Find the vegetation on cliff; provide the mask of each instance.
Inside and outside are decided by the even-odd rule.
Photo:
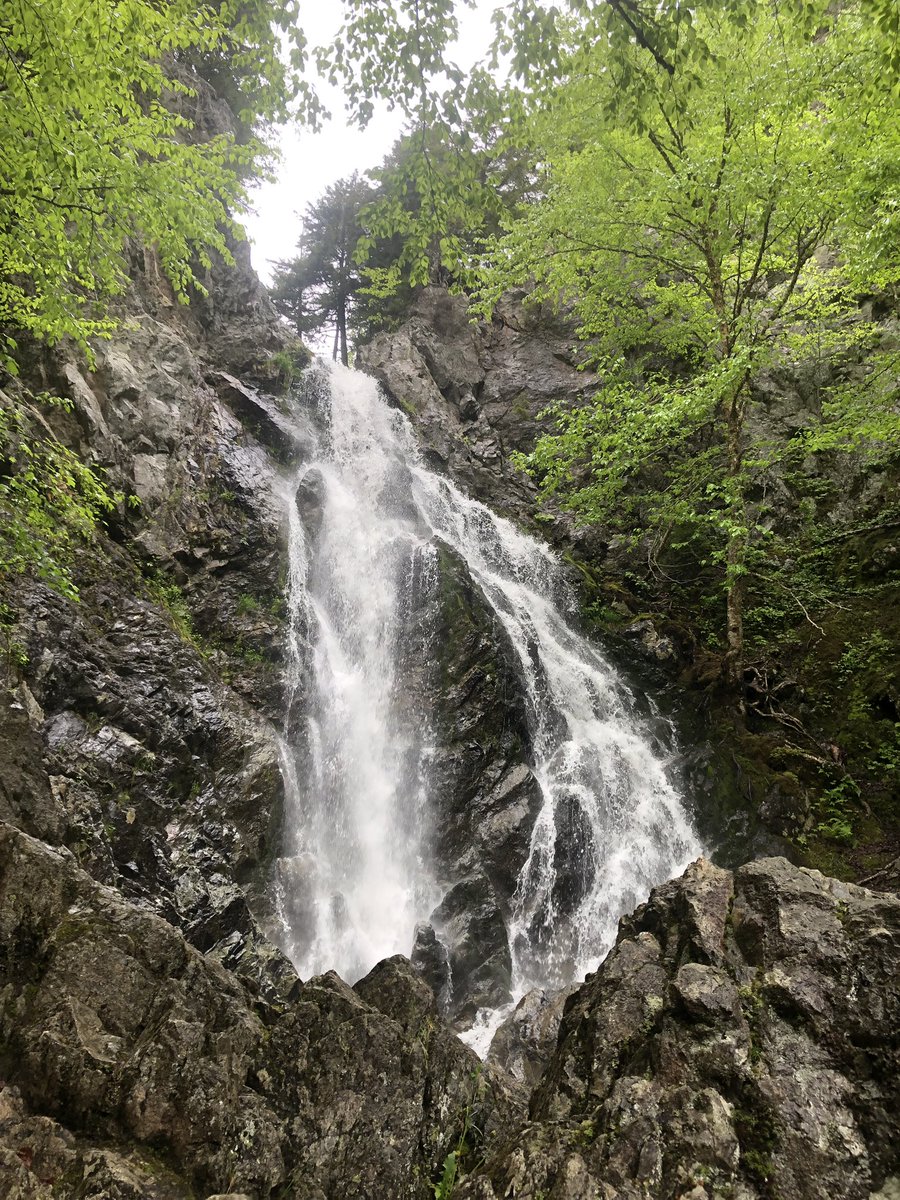
[[[213,250],[228,256],[226,235],[244,205],[246,177],[264,167],[268,151],[263,137],[267,123],[300,104],[312,115],[316,106],[300,73],[307,54],[294,0],[208,7],[184,0],[162,6],[146,2],[81,4],[66,0],[53,0],[40,4],[3,3],[0,7],[0,108],[2,114],[4,183],[0,193],[0,323],[6,334],[5,369],[15,369],[15,340],[23,331],[48,342],[71,336],[87,350],[90,338],[109,329],[106,303],[127,281],[123,253],[127,238],[137,238],[156,249],[168,278],[182,299],[198,284],[196,264],[207,262]],[[209,74],[229,97],[235,116],[230,130],[205,131],[196,100]],[[279,54],[282,36],[291,44],[290,66]]]
[[[694,24],[711,50],[697,79],[691,65],[661,65],[651,51],[634,44],[611,59],[608,46],[575,47],[566,81],[533,116],[534,141],[546,163],[545,195],[487,248],[490,260],[481,300],[487,312],[510,284],[534,281],[536,299],[571,298],[602,383],[592,404],[559,416],[560,432],[543,438],[525,462],[543,487],[586,522],[614,523],[628,535],[651,536],[656,557],[669,540],[694,545],[697,559],[719,569],[726,597],[726,672],[736,690],[743,677],[746,579],[768,564],[766,508],[750,501],[774,461],[793,450],[751,423],[753,378],[774,362],[803,360],[815,342],[818,355],[847,356],[878,333],[864,322],[838,321],[859,293],[900,277],[900,245],[882,244],[863,254],[856,243],[875,226],[883,197],[872,200],[870,176],[900,150],[900,119],[889,96],[869,91],[877,44],[858,12],[848,9],[814,37],[773,10],[760,12],[753,23],[698,15]],[[883,440],[900,435],[891,395],[867,386],[865,415],[853,389],[831,390],[822,429],[807,431],[812,442],[838,427],[848,436]],[[837,243],[843,252],[839,263],[823,263],[826,246]]]

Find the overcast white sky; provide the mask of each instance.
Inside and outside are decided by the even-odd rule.
[[[401,131],[403,115],[382,105],[367,128],[362,131],[346,125],[340,93],[322,84],[319,90],[333,117],[317,135],[295,127],[283,129],[279,138],[283,156],[276,183],[261,185],[253,194],[255,214],[246,221],[255,269],[268,282],[273,262],[293,256],[300,231],[299,214],[335,180],[379,165]],[[452,58],[460,65],[467,68],[486,56],[492,37],[490,18],[499,0],[478,0],[475,9],[460,8],[460,39]],[[329,0],[319,0],[319,4],[303,4],[303,25],[311,45],[327,43],[341,23],[341,6]]]

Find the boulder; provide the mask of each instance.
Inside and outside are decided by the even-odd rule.
[[[422,290],[409,318],[399,330],[382,332],[358,351],[357,366],[379,379],[389,397],[410,415],[427,460],[497,511],[530,522],[533,513],[534,489],[529,479],[511,465],[510,452],[530,450],[537,434],[551,427],[543,411],[553,404],[579,405],[597,389],[596,377],[580,368],[572,324],[547,310],[528,306],[523,292],[510,294],[498,305],[491,323],[471,321],[465,297],[452,295],[437,286]]]
[[[655,890],[648,903],[621,922],[617,944],[601,967],[567,1000],[555,1051],[531,1100],[531,1122],[454,1190],[455,1200],[511,1200],[542,1195],[559,1200],[645,1200],[788,1197],[794,1200],[868,1200],[873,1194],[890,1195],[900,1162],[900,898],[841,883],[774,857],[750,863],[731,873],[700,859],[682,877]]]
[[[558,1032],[567,998],[575,989],[571,988],[558,992],[550,992],[540,989],[533,989],[527,993],[499,1026],[490,1044],[488,1059],[502,1068],[518,1081],[532,1089],[538,1084],[556,1048]]]
[[[402,1197],[430,1199],[444,1161],[467,1128],[472,1155],[481,1154],[523,1118],[523,1096],[441,1026],[432,992],[403,958],[381,963],[353,990],[330,972],[273,1001],[248,989],[213,956],[200,954],[172,925],[93,881],[66,851],[54,850],[7,825],[0,826],[0,1073],[0,1163],[9,1168],[0,1192],[5,1197],[105,1196],[115,1200],[180,1200],[196,1194],[365,1198]]]

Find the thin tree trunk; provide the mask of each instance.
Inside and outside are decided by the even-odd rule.
[[[742,434],[747,400],[745,378],[738,387],[728,411],[727,443],[728,469],[732,493],[729,515],[731,526],[729,531],[726,552],[727,585],[726,590],[726,625],[727,651],[725,663],[726,682],[737,698],[739,712],[744,713],[744,629],[743,624],[746,583],[745,569],[747,545],[747,522],[746,505],[741,477],[743,466]]]
[[[736,698],[739,714],[744,715],[744,645],[743,618],[745,591],[744,569],[747,549],[746,508],[741,477],[743,467],[742,436],[747,397],[745,391],[748,382],[745,375],[727,404],[724,415],[728,481],[732,495],[728,507],[729,529],[726,547],[726,627],[727,649],[724,665],[725,683]],[[711,298],[719,323],[721,362],[726,362],[734,349],[734,334],[726,300],[721,259],[717,256],[711,241],[707,239],[704,247],[711,288]],[[724,168],[725,147],[723,145],[721,173]],[[714,193],[713,206],[719,203]]]
[[[340,346],[341,360],[344,366],[349,366],[347,331],[347,312],[346,299],[342,297],[339,303],[338,312],[338,328],[340,339]]]
[[[726,682],[739,698],[739,707],[743,708],[744,649],[743,614],[745,593],[744,576],[739,573],[744,561],[745,537],[732,535],[727,546],[727,568],[730,577],[726,594],[727,629]]]

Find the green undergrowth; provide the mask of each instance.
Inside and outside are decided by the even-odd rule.
[[[184,593],[176,581],[158,569],[154,569],[145,576],[145,587],[151,599],[165,611],[172,626],[184,642],[191,646],[204,657],[208,657],[210,650],[196,631],[193,616]]]
[[[0,391],[0,578],[9,580],[25,574],[40,580],[71,600],[79,597],[73,571],[79,552],[94,542],[105,517],[121,504],[139,502],[112,488],[101,469],[88,465],[58,439],[47,419],[54,409],[71,412],[71,400],[46,392],[32,393],[22,388],[15,396]]]
[[[436,1200],[450,1200],[455,1187],[474,1163],[477,1151],[483,1139],[483,1134],[479,1124],[481,1102],[487,1093],[480,1066],[472,1073],[470,1097],[460,1109],[456,1118],[459,1123],[459,1132],[453,1148],[444,1158],[439,1178],[431,1185]]]

